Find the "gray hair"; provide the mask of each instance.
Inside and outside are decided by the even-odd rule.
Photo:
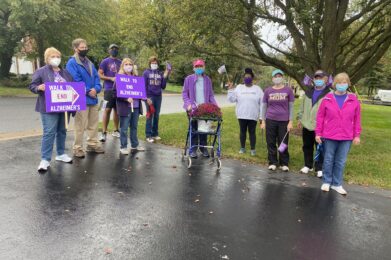
[[[87,41],[81,38],[78,38],[72,41],[72,48],[74,49],[78,48],[81,43],[85,43],[87,46]]]

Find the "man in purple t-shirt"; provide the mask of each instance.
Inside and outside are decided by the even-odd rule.
[[[288,165],[289,163],[289,155],[287,146],[283,151],[279,151],[279,161],[277,158],[277,151],[276,142],[278,147],[283,142],[287,145],[289,136],[288,133],[293,127],[293,110],[294,94],[290,86],[285,85],[283,76],[284,74],[281,70],[277,69],[272,72],[272,80],[274,84],[273,86],[265,89],[262,104],[262,117],[261,115],[262,122],[261,127],[262,129],[266,128],[266,137],[268,150],[269,170],[276,170],[278,163],[281,169],[285,172],[289,171]]]
[[[102,125],[102,133],[100,139],[101,142],[105,142],[107,133],[107,127],[110,120],[110,116],[112,109],[116,110],[116,99],[113,95],[113,86],[115,81],[115,77],[120,68],[121,64],[121,60],[117,58],[118,54],[119,48],[116,44],[110,44],[108,51],[110,56],[104,59],[100,64],[98,74],[99,72],[100,79],[104,80],[104,99],[106,103],[105,110],[103,114]],[[119,124],[119,120],[118,116],[115,111],[113,117],[115,130],[113,133],[114,138],[120,136],[118,128]]]

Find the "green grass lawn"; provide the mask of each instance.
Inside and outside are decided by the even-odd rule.
[[[0,96],[34,96],[34,94],[26,87],[27,88],[22,88],[8,87],[0,86]]]
[[[166,87],[165,92],[174,93],[182,93],[182,87],[184,86],[180,85],[177,85],[169,83],[168,83]]]
[[[353,146],[347,160],[344,176],[345,181],[352,184],[371,185],[379,187],[391,189],[391,133],[390,129],[391,125],[391,107],[383,106],[368,105],[362,104],[362,128],[361,145],[357,146]],[[237,159],[263,165],[267,165],[267,153],[265,137],[261,138],[261,132],[258,127],[257,134],[257,142],[256,149],[258,154],[254,157],[250,157],[249,153],[242,155],[237,153],[240,147],[239,138],[239,128],[233,107],[223,109],[222,148],[223,157]],[[162,138],[161,143],[176,147],[183,147],[185,143],[186,134],[188,123],[185,113],[161,115],[160,122],[160,135]],[[302,141],[300,136],[292,134],[290,138],[289,146],[290,158],[290,167],[291,171],[298,172],[303,165]],[[139,139],[145,140],[145,117],[141,117],[139,125]],[[295,112],[300,102],[296,102]],[[297,130],[293,132],[301,132]]]

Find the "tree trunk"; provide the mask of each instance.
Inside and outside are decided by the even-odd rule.
[[[0,79],[8,78],[9,77],[9,73],[12,63],[13,52],[5,52],[0,54]]]

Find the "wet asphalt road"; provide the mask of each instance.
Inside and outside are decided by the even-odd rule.
[[[0,107],[1,111],[0,116],[0,134],[4,133],[23,132],[31,130],[41,130],[42,126],[39,112],[35,112],[36,97],[0,97]],[[163,95],[161,114],[165,114],[183,112],[183,103],[181,95],[173,94]],[[227,101],[226,95],[216,95],[216,100],[220,106],[227,106],[234,105]],[[100,118],[102,121],[102,113],[100,113]]]
[[[223,159],[223,169],[217,174],[215,165],[208,165],[208,159],[197,159],[190,171],[181,160],[181,150],[155,144],[145,144],[147,151],[127,156],[119,155],[118,139],[113,141],[111,137],[105,145],[107,152],[103,155],[90,155],[71,164],[53,162],[50,171],[45,174],[39,174],[35,171],[39,161],[40,137],[0,142],[0,231],[0,259],[353,259],[390,259],[391,245],[391,191],[347,185],[348,196],[344,197],[333,192],[323,193],[319,190],[320,182],[317,178],[291,173],[269,173],[262,167],[246,164],[239,161]],[[66,146],[71,147],[71,139]]]

